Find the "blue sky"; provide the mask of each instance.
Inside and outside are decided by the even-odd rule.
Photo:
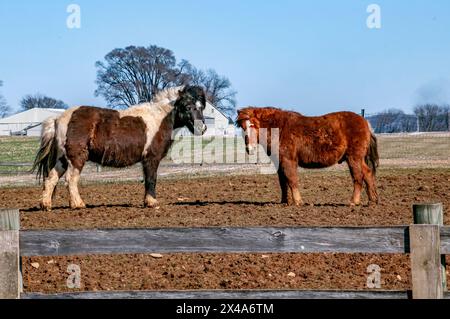
[[[423,102],[450,102],[450,0],[371,0],[328,0],[304,1],[296,0],[264,1],[240,0],[214,1],[210,0],[120,1],[92,0],[17,1],[1,0],[0,5],[0,79],[5,83],[0,90],[12,107],[16,109],[22,96],[39,92],[63,100],[70,105],[105,105],[104,99],[94,96],[96,72],[94,64],[114,48],[127,46],[156,44],[173,50],[178,59],[185,58],[199,68],[213,68],[230,79],[237,92],[238,107],[251,105],[264,106],[270,105],[299,111],[305,114],[314,115],[341,110],[359,111],[363,107],[370,113],[394,107],[410,111],[415,104]],[[367,29],[367,6],[374,3],[381,7],[382,29]],[[73,3],[81,6],[81,29],[67,29],[67,6]]]

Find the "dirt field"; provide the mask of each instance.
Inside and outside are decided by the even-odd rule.
[[[225,138],[215,137],[201,141],[203,148],[195,149],[193,139],[187,138],[175,142],[171,150],[160,166],[159,175],[177,177],[186,175],[207,176],[246,174],[254,174],[262,170],[273,170],[272,165],[263,165],[270,163],[262,150],[259,160],[260,165],[255,167],[254,163],[255,159],[246,157],[244,140],[240,137],[234,138]],[[450,132],[441,132],[439,133],[395,134],[382,134],[378,136],[381,165],[384,169],[388,169],[450,168]],[[39,145],[39,138],[13,137],[0,137],[0,187],[27,186],[32,186],[37,184],[34,174],[29,173]],[[140,164],[126,169],[100,168],[89,162],[82,172],[84,181],[94,181],[125,182],[136,181],[142,178],[142,168]],[[328,170],[347,170],[347,165],[338,165]],[[225,150],[230,151],[228,146],[232,144],[231,153],[224,154]]]
[[[161,204],[158,209],[146,209],[142,208],[143,185],[139,183],[109,184],[89,184],[81,186],[81,194],[89,206],[87,210],[73,211],[68,208],[67,192],[61,185],[56,196],[55,209],[50,213],[43,213],[38,211],[39,188],[10,188],[0,189],[0,207],[18,207],[22,209],[21,220],[23,229],[51,229],[163,227],[236,226],[343,226],[406,225],[412,223],[411,204],[418,202],[442,202],[445,206],[445,222],[450,225],[450,170],[409,170],[381,170],[378,181],[382,203],[377,207],[366,207],[350,208],[347,204],[351,196],[352,186],[348,174],[340,171],[316,172],[301,172],[302,194],[307,205],[303,207],[287,207],[279,204],[279,191],[275,175],[265,175],[186,179],[179,180],[163,179],[157,187]],[[248,255],[174,254],[157,258],[141,255],[65,257],[57,258],[23,258],[23,264],[25,292],[54,292],[71,291],[66,287],[67,265],[76,264],[82,268],[82,290],[191,289],[365,289],[367,277],[366,270],[370,264],[378,264],[382,269],[382,289],[410,289],[409,257],[405,255],[392,255],[288,254]]]

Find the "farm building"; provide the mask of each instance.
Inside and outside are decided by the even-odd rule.
[[[1,119],[0,120],[0,136],[9,136],[13,135],[18,136],[40,136],[41,132],[41,123],[50,117],[54,117],[61,114],[65,111],[61,109],[53,109],[35,108]]]
[[[203,113],[208,129],[205,135],[208,136],[228,136],[232,137],[235,136],[237,129],[234,125],[233,120],[224,114],[213,105],[207,101],[206,107]],[[177,136],[190,136],[192,135],[187,128],[184,128],[178,132]]]

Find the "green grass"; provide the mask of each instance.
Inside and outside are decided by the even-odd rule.
[[[26,163],[33,162],[36,153],[39,147],[39,138],[23,137],[0,137],[0,163],[6,162],[19,163]]]
[[[379,147],[380,157],[383,159],[388,159],[435,160],[450,160],[450,134],[436,134],[428,135],[424,135],[396,136],[381,136],[378,138],[379,142]]]
[[[437,160],[450,161],[450,134],[435,134],[429,135],[426,134],[422,135],[394,135],[388,136],[382,135],[378,136],[380,156],[383,160],[389,159],[401,161],[428,160]],[[232,145],[235,150],[231,157],[235,160],[245,158],[245,146],[242,137],[232,138],[206,138],[195,142],[192,137],[186,137],[176,140],[164,163],[193,163],[194,158],[202,159],[201,154],[208,154],[213,159],[217,159],[223,162],[229,163],[230,159],[226,160],[226,145]],[[39,138],[23,137],[0,137],[0,164],[5,163],[32,163],[39,146]],[[30,166],[25,167],[5,166],[0,166],[0,174],[11,174],[24,173],[30,170]]]
[[[39,147],[39,138],[25,137],[0,137],[0,164],[9,163],[32,163]],[[0,174],[14,174],[28,172],[31,168],[31,166],[18,167],[14,166],[0,166]]]

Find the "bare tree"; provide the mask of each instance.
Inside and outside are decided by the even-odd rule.
[[[395,109],[389,109],[367,118],[370,122],[376,133],[391,133],[408,132],[412,132],[417,130],[417,124],[414,116],[406,114],[401,110]]]
[[[124,49],[115,49],[105,56],[106,63],[99,61],[96,63],[97,71],[97,81],[98,87],[95,93],[98,96],[103,96],[111,107],[128,107],[143,102],[150,101],[155,94],[160,91],[169,87],[187,84],[189,77],[185,71],[192,67],[185,59],[177,64],[173,51],[153,45],[148,47],[142,47],[130,46]]]
[[[450,108],[448,105],[426,104],[415,107],[414,112],[419,119],[420,131],[426,132],[441,131],[445,131],[449,129],[449,118]]]
[[[42,108],[63,109],[67,109],[68,107],[69,106],[62,101],[40,94],[36,94],[34,95],[27,95],[23,97],[20,103],[21,109],[23,111],[35,108]]]
[[[0,118],[3,118],[11,114],[11,108],[7,103],[5,98],[0,93]],[[0,81],[0,87],[4,84],[2,83],[4,82]]]
[[[204,88],[208,100],[221,111],[229,115],[235,112],[236,106],[236,92],[232,88],[231,82],[228,78],[219,75],[215,70],[209,69],[206,72],[195,68],[192,68],[189,73],[191,78],[190,83],[200,86]]]
[[[192,66],[186,59],[178,63],[173,51],[153,45],[148,47],[129,46],[124,49],[115,49],[106,55],[104,63],[100,61],[96,62],[97,71],[97,82],[98,86],[95,95],[104,97],[110,107],[119,108],[128,107],[139,103],[151,101],[154,95],[160,91],[169,87],[189,84],[202,86],[205,90],[208,100],[225,113],[231,113],[235,108],[236,103],[235,99],[236,93],[231,88],[231,82],[226,78],[219,75],[213,70],[202,71]]]

